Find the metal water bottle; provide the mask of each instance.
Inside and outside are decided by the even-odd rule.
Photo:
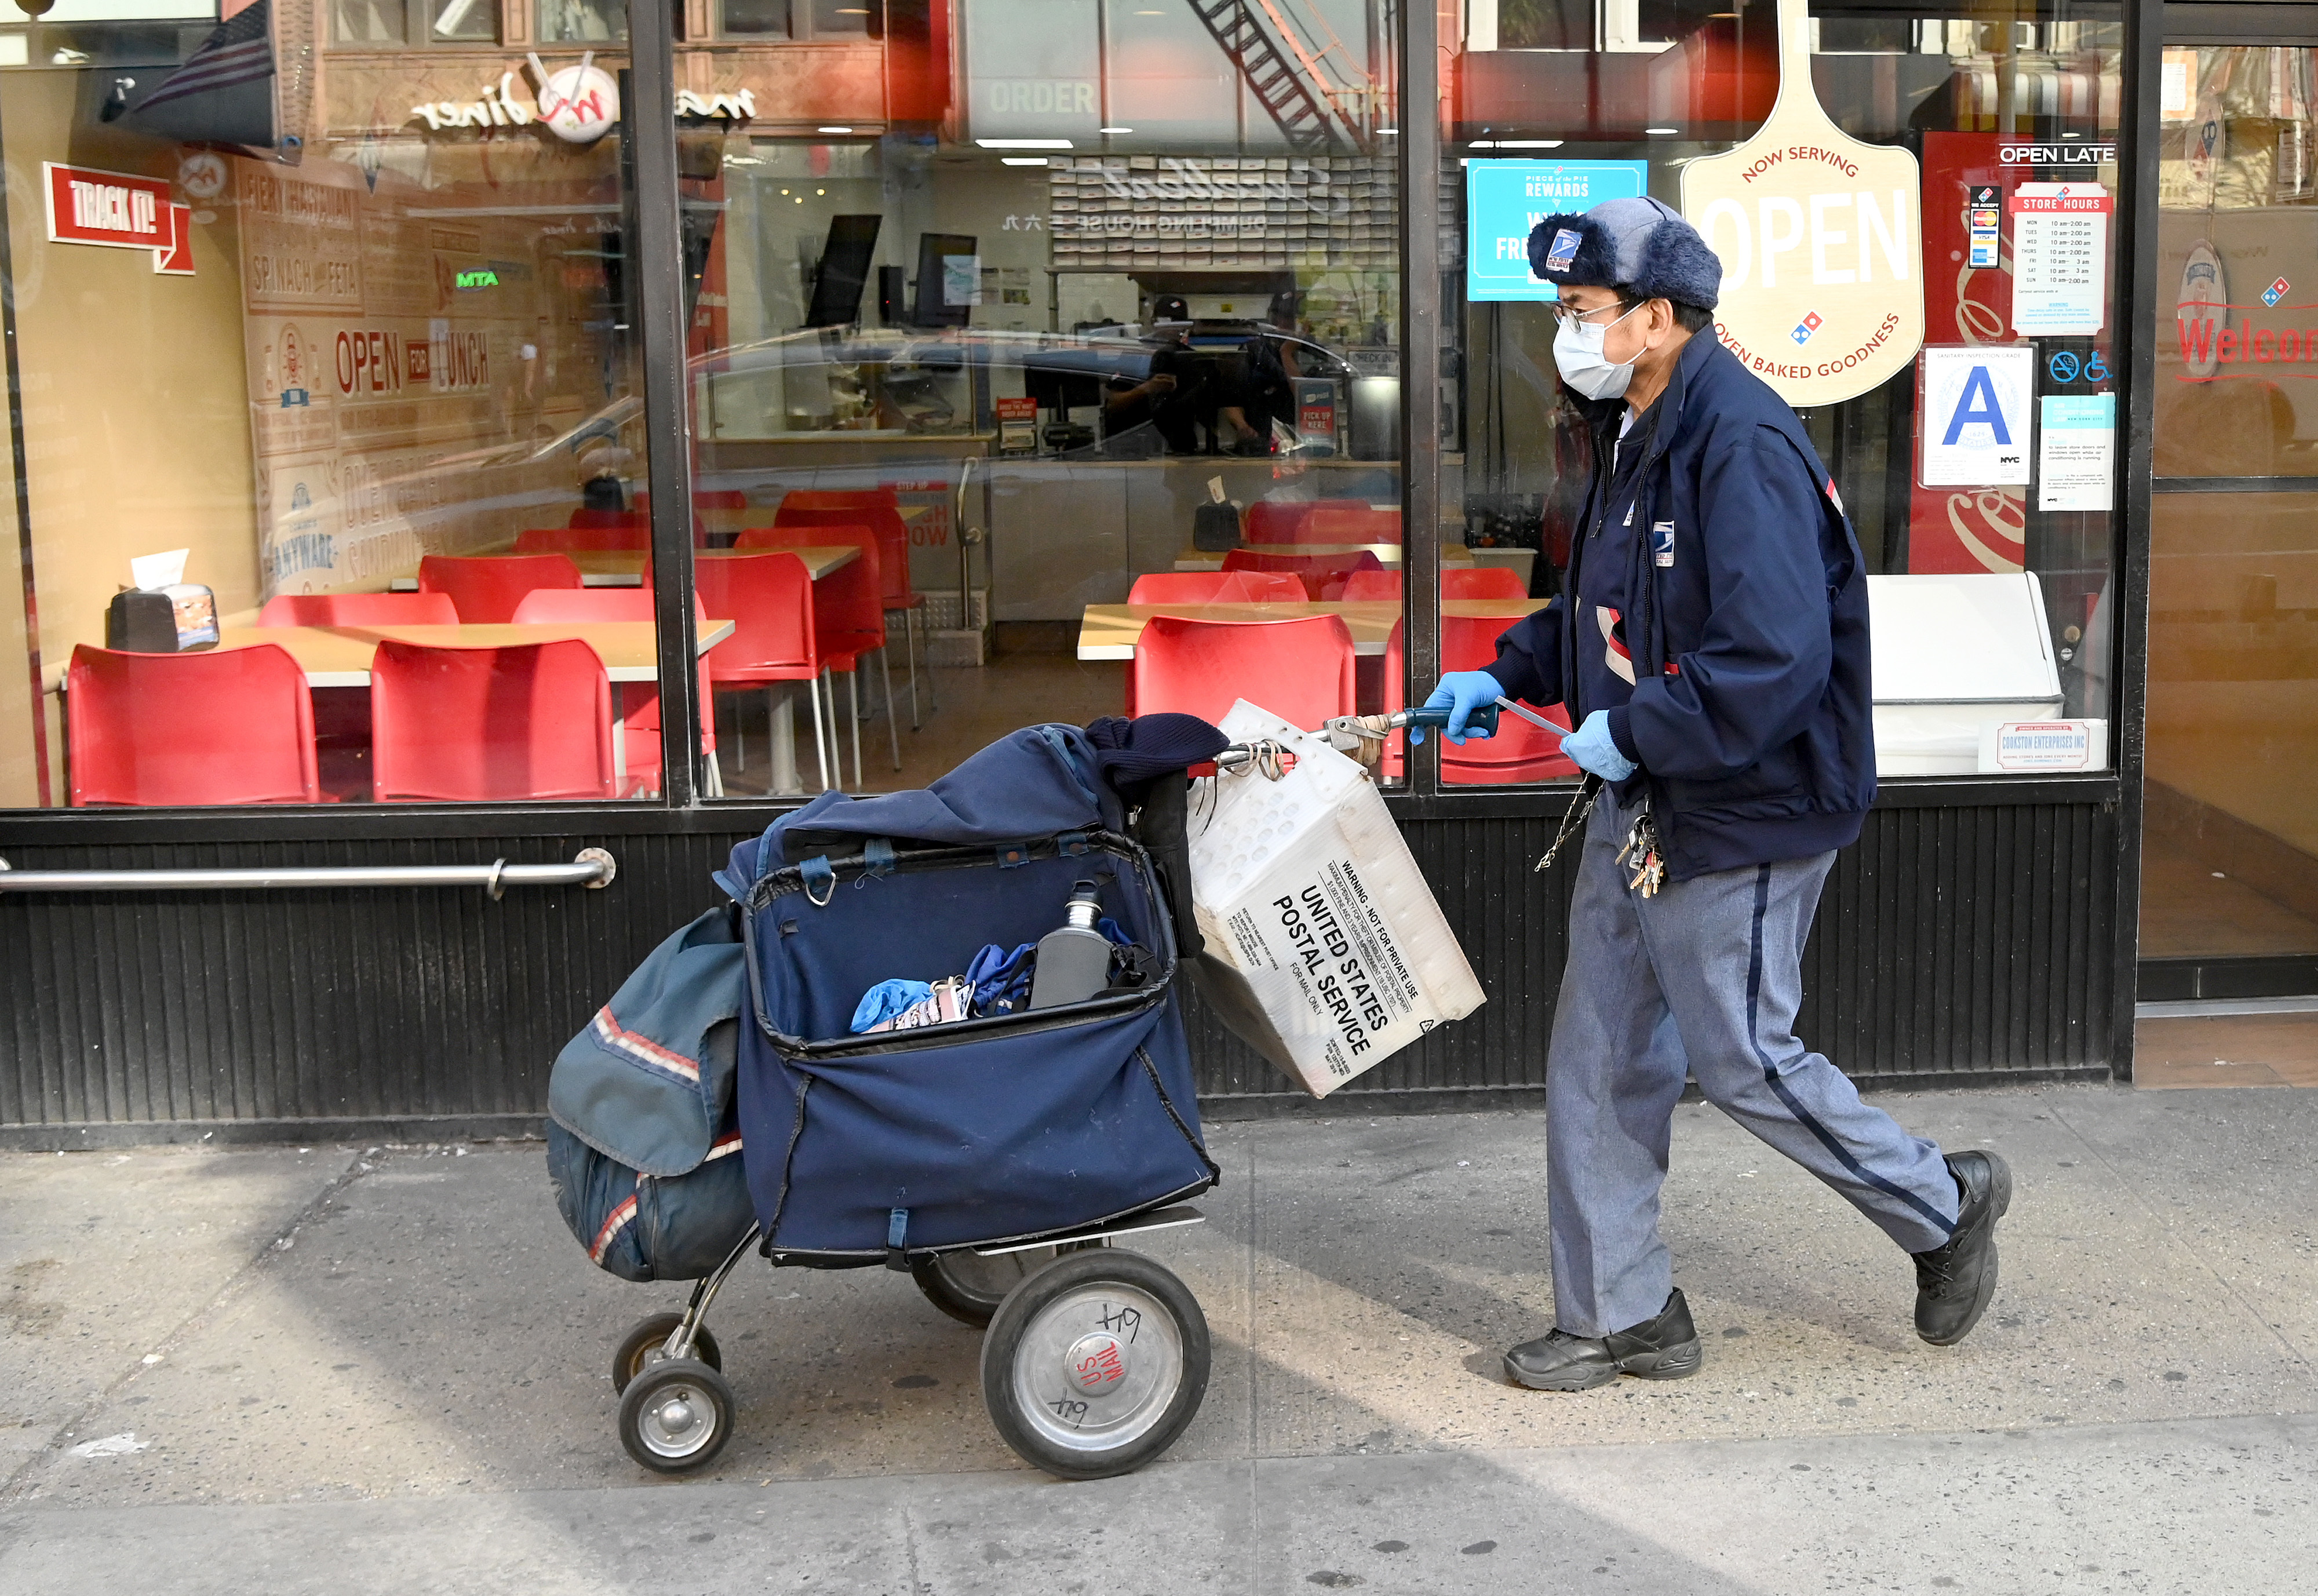
[[[1029,1009],[1034,1010],[1083,1001],[1104,991],[1108,988],[1112,944],[1095,926],[1101,910],[1096,882],[1083,880],[1076,883],[1066,908],[1066,924],[1043,937],[1038,945]]]

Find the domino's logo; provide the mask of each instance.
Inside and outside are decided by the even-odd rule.
[[[1798,345],[1805,344],[1823,324],[1823,318],[1814,310],[1807,314],[1792,331],[1792,337]]]
[[[2268,286],[2261,296],[2266,306],[2275,308],[2283,299],[2291,287],[2289,281],[2281,276]]]

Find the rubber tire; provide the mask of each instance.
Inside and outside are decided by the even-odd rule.
[[[682,1314],[662,1312],[639,1322],[628,1332],[615,1354],[612,1374],[615,1393],[624,1394],[632,1380],[645,1367],[649,1351],[663,1341],[682,1320]],[[703,1324],[696,1333],[693,1357],[721,1372],[721,1351],[712,1333]]]
[[[1006,1296],[1022,1282],[1050,1265],[1056,1254],[1051,1250],[1043,1249],[1033,1251],[1004,1254],[993,1259],[982,1259],[969,1251],[914,1260],[910,1267],[912,1278],[927,1300],[947,1315],[975,1329],[986,1329]],[[977,1284],[959,1278],[955,1261],[961,1257],[971,1260],[974,1266],[984,1266],[984,1272],[999,1272],[1020,1260],[1017,1272],[994,1295],[986,1283]],[[1002,1266],[996,1271],[987,1266]]]
[[[662,1474],[686,1474],[705,1466],[723,1451],[735,1427],[737,1404],[731,1387],[718,1370],[697,1359],[667,1359],[651,1365],[631,1382],[621,1401],[617,1420],[621,1441],[632,1458],[643,1467]],[[659,1391],[676,1382],[687,1385],[708,1394],[714,1417],[714,1428],[710,1437],[699,1448],[678,1459],[656,1453],[643,1442],[642,1432],[644,1412]]]
[[[1199,1411],[1210,1371],[1211,1346],[1208,1323],[1193,1295],[1172,1271],[1144,1255],[1110,1247],[1065,1255],[1010,1293],[993,1318],[984,1342],[980,1370],[985,1403],[1001,1438],[1024,1460],[1060,1479],[1093,1480],[1131,1473],[1166,1452]],[[1018,1344],[1039,1313],[1055,1300],[1083,1287],[1110,1281],[1134,1287],[1157,1300],[1174,1319],[1183,1347],[1182,1378],[1160,1421],[1132,1441],[1107,1454],[1065,1450],[1047,1445],[1018,1409],[1011,1376]]]

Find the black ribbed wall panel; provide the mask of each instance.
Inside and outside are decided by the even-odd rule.
[[[8,847],[16,869],[568,861],[583,846],[608,847],[621,867],[609,889],[515,889],[496,903],[477,889],[0,896],[0,1127],[319,1119],[471,1119],[540,1112],[552,1057],[657,940],[715,900],[709,878],[737,834]],[[2102,1068],[2108,1063],[2110,881],[2118,820],[2100,803],[1880,809],[1835,871],[1807,956],[1803,1035],[1861,1080],[1989,1077]],[[1481,975],[1491,1001],[1338,1094],[1532,1086],[1541,1081],[1562,955],[1568,866],[1540,877],[1531,868],[1555,828],[1551,817],[1411,821],[1410,842]],[[1199,1012],[1190,1015],[1203,1093],[1218,1097],[1280,1093],[1278,1073]]]
[[[1875,809],[1857,846],[1838,856],[1805,957],[1806,998],[1798,1033],[1859,1080],[1892,1081],[2083,1072],[2108,1067],[2113,877],[2119,821],[2112,807],[2086,803]],[[1557,816],[1414,822],[1406,829],[1420,863],[1479,974],[1489,1000],[1471,1017],[1429,1037],[1336,1093],[1534,1086],[1542,1081],[1563,955],[1574,858],[1539,876],[1532,868],[1556,830]],[[1280,1091],[1278,1072],[1195,1009],[1191,1021],[1203,1090],[1213,1095]]]

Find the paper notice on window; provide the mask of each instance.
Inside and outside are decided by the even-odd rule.
[[[2046,396],[2042,399],[2037,479],[2037,508],[2041,511],[2109,511],[2114,507],[2115,395],[2100,394],[2086,396]]]
[[[979,307],[984,301],[979,255],[945,255],[940,257],[942,267],[942,304],[947,307]]]
[[[2101,184],[2021,184],[2007,202],[2014,229],[2012,302],[2013,330],[2019,336],[2081,336],[2098,333],[2103,327],[2107,233],[2114,199]]]

